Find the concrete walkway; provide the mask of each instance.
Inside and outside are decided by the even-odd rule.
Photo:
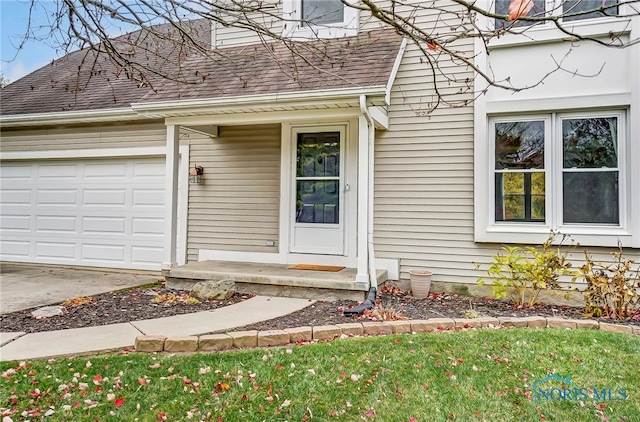
[[[91,296],[116,290],[128,288],[154,283],[163,278],[160,273],[141,271],[137,272],[93,269],[83,269],[72,267],[26,264],[2,262],[0,266],[0,313],[4,314],[26,309],[60,303],[71,298],[84,295]]]
[[[143,335],[183,336],[204,334],[219,331],[223,331],[286,315],[310,305],[313,301],[305,299],[259,296],[254,297],[239,303],[214,310],[155,319],[135,321],[128,323],[26,334],[22,333],[0,333],[0,361],[38,359],[64,355],[83,354],[127,348],[133,348],[136,336]]]

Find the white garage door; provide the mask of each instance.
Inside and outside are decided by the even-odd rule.
[[[137,158],[97,160],[53,160],[34,162],[4,162],[0,169],[0,259],[10,261],[92,266],[118,268],[159,270],[163,258],[164,182],[165,167],[164,158]]]

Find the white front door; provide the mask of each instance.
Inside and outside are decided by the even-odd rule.
[[[292,227],[291,252],[300,253],[335,255],[344,255],[344,194],[344,150],[346,130],[344,126],[314,128],[294,128],[292,135],[295,154],[292,182]]]

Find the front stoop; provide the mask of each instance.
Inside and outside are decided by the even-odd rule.
[[[236,284],[236,291],[249,294],[322,300],[351,300],[362,301],[369,289],[369,284],[356,282],[356,270],[352,268],[346,268],[337,272],[298,270],[289,269],[289,265],[220,261],[201,261],[187,264],[164,273],[167,287],[171,289],[189,290],[198,282],[205,280],[233,280]],[[381,286],[387,279],[387,270],[377,270],[378,285]]]
[[[157,336],[137,336],[135,343],[137,352],[156,352],[163,343],[165,352],[193,351],[193,345],[198,344],[197,351],[212,351],[258,347],[282,346],[294,343],[321,341],[331,341],[338,338],[376,335],[403,334],[457,330],[511,328],[515,327],[541,329],[552,328],[579,329],[595,329],[633,335],[640,335],[640,327],[635,327],[588,320],[575,320],[550,317],[515,317],[511,318],[480,318],[476,319],[456,318],[434,318],[423,320],[385,321],[381,322],[369,321],[310,327],[289,328],[284,330],[248,331],[231,332],[222,334],[169,338]],[[172,345],[169,350],[167,345]]]

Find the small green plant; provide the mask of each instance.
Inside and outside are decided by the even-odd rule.
[[[575,273],[574,280],[578,278],[584,278],[587,284],[587,288],[584,292],[585,306],[585,316],[590,317],[606,316],[616,320],[630,319],[640,314],[640,296],[637,291],[640,287],[640,266],[635,270],[631,269],[635,260],[624,260],[622,246],[618,243],[618,250],[611,253],[614,260],[612,264],[595,263],[585,250],[585,263]]]
[[[516,306],[532,307],[536,304],[539,294],[543,290],[560,289],[559,277],[571,274],[571,263],[567,260],[568,252],[567,248],[563,245],[570,236],[552,231],[546,241],[539,247],[532,246],[524,247],[504,245],[501,252],[493,257],[493,261],[487,270],[488,275],[492,278],[492,295],[496,298],[506,297],[509,291],[513,291],[513,301]],[[480,278],[477,284],[482,285],[486,284],[485,278]],[[556,238],[561,235],[560,241],[554,246]]]

